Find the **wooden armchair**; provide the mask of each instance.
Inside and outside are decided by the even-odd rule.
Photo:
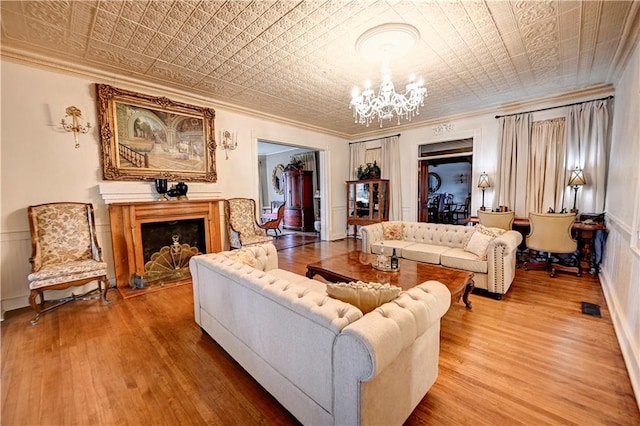
[[[35,325],[42,314],[74,300],[102,299],[108,303],[107,294],[109,283],[107,276],[107,264],[103,262],[101,249],[97,242],[93,209],[91,204],[68,202],[44,204],[27,207],[31,234],[32,254],[30,259],[32,270],[28,277],[30,292],[29,303],[37,313],[31,323]],[[55,304],[47,306],[44,295],[45,291],[66,289],[73,286],[80,286],[94,281],[98,281],[98,287],[81,295],[75,295],[51,301]],[[89,296],[97,291],[99,295]],[[35,301],[39,296],[40,302]]]
[[[273,241],[272,237],[267,235],[265,230],[261,228],[256,218],[256,207],[255,200],[246,198],[232,198],[224,201],[224,207],[227,226],[227,231],[231,248],[239,248],[245,246],[264,243]]]
[[[451,212],[454,225],[455,224],[461,224],[461,219],[463,220],[470,216],[469,214],[471,198],[472,197],[468,196],[463,204],[455,204],[455,206]]]
[[[285,207],[284,203],[279,206],[277,210],[276,217],[263,223],[258,226],[263,229],[268,236],[268,230],[274,230],[274,236],[277,237],[280,230],[280,225],[284,217]]]

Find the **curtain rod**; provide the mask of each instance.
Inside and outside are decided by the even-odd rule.
[[[387,137],[391,137],[400,136],[402,135],[399,133],[398,134],[381,137],[372,139],[365,140],[352,142],[349,142],[349,145],[354,144],[362,143],[372,141],[383,139]]]
[[[529,111],[522,112],[509,114],[499,115],[494,116],[497,119],[503,117],[511,116],[520,114],[537,112],[554,109],[559,108],[568,107],[588,102],[603,100],[613,99],[615,97],[612,95],[606,97],[579,102],[563,105],[551,107],[537,109]]]

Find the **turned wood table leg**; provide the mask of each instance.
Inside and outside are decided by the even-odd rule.
[[[462,299],[467,309],[471,310],[472,309],[472,305],[470,301],[468,299],[469,295],[472,291],[475,286],[475,284],[473,280],[469,280],[471,281],[466,285]]]

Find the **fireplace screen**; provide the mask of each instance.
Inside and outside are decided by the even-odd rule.
[[[189,219],[185,220],[148,223],[141,224],[145,270],[144,275],[133,275],[131,282],[133,288],[142,288],[153,285],[185,280],[190,278],[189,259],[193,256],[201,253],[201,249],[205,251],[205,238],[204,219]]]

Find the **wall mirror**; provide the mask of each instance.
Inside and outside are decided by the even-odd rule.
[[[284,193],[284,183],[283,179],[284,165],[279,164],[274,167],[272,174],[272,184],[275,192],[280,195]]]
[[[440,176],[436,173],[432,172],[428,172],[428,180],[429,192],[435,192],[439,190],[441,186],[441,180]]]

